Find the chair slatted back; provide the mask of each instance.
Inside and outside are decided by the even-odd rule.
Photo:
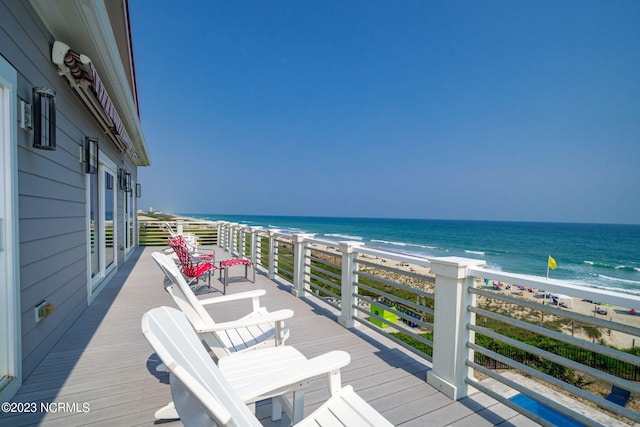
[[[165,288],[181,311],[185,314],[195,329],[203,329],[215,325],[214,321],[189,287],[186,281],[171,258],[164,254],[159,252],[153,252],[152,257],[157,264],[171,282]],[[231,354],[224,344],[220,337],[216,333],[212,332],[208,336],[205,341],[218,358],[225,357]]]
[[[169,246],[173,249],[181,263],[184,274],[188,277],[192,278],[196,278],[209,271],[215,268],[215,267],[211,261],[201,260],[191,255],[188,247],[183,237],[179,235],[175,237],[170,237],[168,240]]]

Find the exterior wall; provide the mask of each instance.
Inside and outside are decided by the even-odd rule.
[[[57,148],[54,152],[32,148],[32,133],[18,129],[18,201],[20,257],[23,379],[31,372],[87,306],[88,296],[88,265],[86,177],[79,159],[85,136],[96,136],[100,138],[100,147],[117,165],[125,165],[135,178],[136,168],[124,158],[106,138],[102,138],[103,132],[98,123],[62,77],[58,76],[56,67],[51,61],[51,48],[54,41],[28,1],[0,0],[0,54],[18,71],[18,98],[32,104],[32,87],[44,86],[56,90]],[[36,324],[33,306],[44,300],[54,305],[56,312]],[[124,242],[123,217],[123,193],[118,191],[118,247]],[[125,253],[117,249],[117,262],[122,264]]]

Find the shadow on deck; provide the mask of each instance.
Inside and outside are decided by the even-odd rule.
[[[60,426],[83,425],[181,425],[179,421],[156,421],[153,413],[171,400],[167,374],[155,373],[155,366],[160,362],[142,335],[140,325],[142,314],[152,308],[163,305],[173,306],[173,302],[163,289],[163,276],[149,255],[158,248],[138,248],[112,280],[26,380],[12,402],[32,402],[35,412],[18,414],[0,414],[0,426],[18,426],[33,425]],[[456,403],[425,382],[428,363],[383,337],[363,328],[348,330],[337,324],[335,311],[314,298],[294,298],[287,284],[270,280],[262,273],[258,272],[255,285],[244,279],[244,271],[230,269],[229,293],[259,288],[267,290],[267,295],[260,302],[271,310],[289,308],[294,310],[296,316],[287,323],[291,334],[287,344],[294,346],[310,358],[334,349],[345,350],[351,354],[351,364],[341,371],[343,384],[351,384],[360,395],[395,425],[410,426],[442,426],[537,425],[516,412],[481,393],[476,393]],[[324,377],[314,380],[305,395],[305,413],[309,413],[328,398]],[[248,301],[246,308],[241,304],[226,304],[211,315],[218,321],[230,320],[249,310]],[[265,426],[288,425],[287,418],[275,423],[270,420],[270,402],[258,402],[256,413]],[[212,289],[202,285],[194,290],[202,297],[221,295],[222,284],[217,277],[212,280]],[[215,248],[219,260],[231,257],[221,249]],[[51,410],[43,412],[41,402]],[[237,273],[243,277],[230,277]]]

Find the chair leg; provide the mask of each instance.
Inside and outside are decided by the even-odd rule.
[[[282,415],[282,404],[279,398],[274,396],[271,400],[272,409],[271,414],[271,420],[274,421],[278,421],[281,419]]]
[[[304,392],[301,390],[297,391],[293,390],[293,419],[291,420],[292,424],[296,424],[302,420],[304,416]]]
[[[156,419],[178,419],[180,418],[178,414],[173,401],[170,402],[170,403],[156,411],[154,415]]]
[[[224,268],[224,290],[223,294],[226,294],[227,285],[228,273],[228,268],[226,265]]]

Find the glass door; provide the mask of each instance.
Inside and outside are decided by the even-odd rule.
[[[88,183],[89,217],[89,237],[90,255],[89,260],[91,276],[89,293],[91,297],[97,290],[105,278],[116,268],[116,239],[117,227],[116,222],[117,218],[116,199],[116,167],[101,150],[99,156],[100,161],[97,173],[89,175]]]

